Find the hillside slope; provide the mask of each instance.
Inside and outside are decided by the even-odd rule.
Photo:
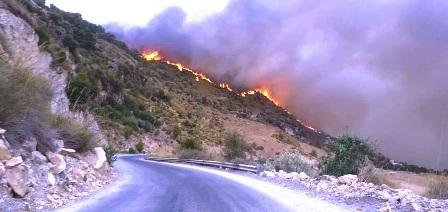
[[[298,147],[301,142],[321,146],[325,141],[327,135],[312,130],[302,125],[295,117],[276,105],[260,93],[243,97],[220,87],[203,81],[196,81],[196,77],[188,72],[179,72],[176,66],[154,61],[145,61],[140,57],[140,53],[127,47],[102,28],[84,21],[79,14],[67,13],[53,6],[47,7],[43,1],[24,1],[29,13],[18,14],[31,21],[39,37],[39,43],[42,49],[49,52],[55,59],[52,65],[58,73],[68,75],[66,93],[70,101],[70,109],[76,111],[88,111],[94,114],[105,134],[110,145],[119,150],[128,149],[140,141],[144,141],[146,150],[163,154],[175,154],[179,149],[179,145],[187,139],[197,142],[214,157],[222,157],[222,141],[225,134],[234,131],[238,131],[253,148],[248,153],[256,159],[271,157],[283,151]],[[248,130],[258,128],[258,131]],[[260,134],[254,137],[254,133]]]

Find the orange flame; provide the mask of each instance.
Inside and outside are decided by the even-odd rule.
[[[143,58],[148,61],[158,61],[162,59],[162,57],[160,56],[158,51],[145,50],[141,55],[142,57]]]
[[[199,80],[205,81],[211,84],[216,85],[211,79],[204,74],[199,72],[194,71],[191,69],[187,68],[183,65],[181,63],[171,62],[167,60],[166,61],[162,61],[163,58],[160,56],[158,51],[146,50],[142,52],[141,57],[148,61],[161,61],[169,65],[175,66],[179,71],[187,71],[194,75],[196,81],[201,81]],[[236,94],[246,98],[247,95],[255,95],[256,93],[260,94],[264,96],[273,103],[277,106],[281,107],[278,100],[274,99],[272,92],[267,87],[262,87],[257,89],[244,91]],[[233,93],[233,90],[228,83],[219,83],[217,86],[228,91]],[[309,125],[308,125],[297,119],[297,122],[311,130],[321,134],[317,129]],[[285,109],[284,109],[288,114],[292,114]]]
[[[234,91],[230,88],[229,84],[223,83],[221,83],[220,82],[219,87],[225,89],[229,91]]]

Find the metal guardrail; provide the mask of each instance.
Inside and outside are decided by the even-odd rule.
[[[244,171],[255,173],[259,173],[260,171],[260,167],[252,165],[240,164],[227,162],[213,161],[201,160],[189,159],[169,158],[165,158],[149,157],[149,156],[144,159],[149,160],[161,162],[179,163],[186,163],[199,165],[216,167],[219,168],[228,168],[228,169]]]

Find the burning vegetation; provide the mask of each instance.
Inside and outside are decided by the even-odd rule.
[[[163,58],[158,51],[144,50],[141,54],[142,58],[148,61],[157,61],[165,63],[176,67],[180,72],[185,71],[189,72],[195,76],[197,81],[204,81],[213,85],[218,86],[218,87],[234,93],[242,97],[247,97],[245,96],[259,94],[264,96],[270,101],[277,106],[282,108],[284,110],[289,114],[291,113],[285,109],[280,106],[279,100],[275,99],[270,89],[264,86],[259,87],[261,88],[252,89],[241,92],[237,92],[232,89],[229,84],[224,82],[216,83],[207,76],[201,72],[195,71],[187,67],[180,63],[168,61]],[[315,132],[320,133],[320,131],[313,127],[307,124],[300,120],[297,120],[300,124]]]

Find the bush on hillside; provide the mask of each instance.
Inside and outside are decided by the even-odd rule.
[[[104,148],[106,154],[106,158],[109,165],[112,165],[114,161],[113,162],[113,158],[118,151],[113,147],[112,146],[108,146]]]
[[[323,174],[338,176],[349,174],[358,174],[359,169],[361,168],[365,161],[365,159],[375,154],[374,149],[369,145],[368,141],[351,135],[345,134],[328,144],[327,146],[330,153],[324,160],[321,166]]]
[[[174,126],[172,131],[171,134],[171,138],[176,139],[181,135],[181,129],[180,127],[176,125],[177,126]]]
[[[135,148],[137,152],[142,153],[144,150],[144,146],[145,144],[141,141],[140,141],[135,144]]]
[[[274,167],[275,165],[276,169],[282,170],[288,172],[296,172],[298,173],[303,172],[310,176],[316,176],[317,174],[317,170],[313,168],[310,164],[303,160],[301,155],[299,152],[293,151],[289,151],[291,152],[285,152],[280,155],[274,162]]]
[[[275,167],[273,162],[270,160],[266,160],[265,162],[261,164],[263,168],[263,170],[268,171],[275,171]]]
[[[187,138],[182,142],[180,143],[181,147],[185,149],[199,150],[202,149],[201,144],[199,142],[192,138]]]
[[[358,179],[363,182],[370,183],[372,183],[376,185],[389,184],[391,183],[386,183],[386,180],[380,170],[374,166],[372,162],[367,158],[366,158],[362,167],[359,169],[358,174]]]
[[[225,135],[224,140],[224,155],[226,159],[231,160],[237,158],[244,158],[245,156],[245,152],[247,149],[247,145],[242,136],[236,132],[232,132]]]
[[[137,151],[133,148],[132,147],[128,149],[128,153],[131,154],[137,154]]]
[[[49,102],[51,98],[51,94],[48,82],[41,77],[33,74],[27,70],[17,67],[11,67],[0,62],[0,126],[8,131],[6,135],[12,145],[18,145],[25,140],[33,138],[37,139],[37,148],[43,152],[50,150],[55,150],[55,146],[52,142],[56,135],[55,131],[51,128],[51,114]]]
[[[85,152],[93,148],[98,146],[98,143],[93,133],[89,130],[87,126],[78,122],[74,120],[59,116],[53,117],[53,127],[57,130],[58,134],[58,138],[64,141],[65,148],[69,148],[74,149],[78,152]]]
[[[88,71],[81,71],[76,74],[77,75],[72,75],[69,79],[66,93],[71,103],[72,107],[76,107],[79,105],[87,104],[88,100],[93,99],[96,95],[97,91],[96,87],[95,80],[92,76],[88,74]]]

